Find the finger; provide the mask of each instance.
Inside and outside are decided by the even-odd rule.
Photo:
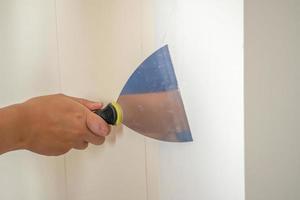
[[[77,102],[88,108],[90,110],[92,110],[101,109],[103,105],[101,102],[96,102],[81,98],[76,97],[66,96]]]
[[[88,146],[88,142],[84,141],[79,141],[81,142],[76,142],[78,143],[74,144],[74,148],[73,146],[74,149],[83,150],[87,148]]]
[[[84,132],[83,136],[80,140],[82,141],[80,142],[85,141],[95,145],[100,145],[104,143],[105,139],[105,137],[96,135],[92,132],[86,127],[85,131],[82,132]]]
[[[100,145],[104,143],[105,139],[105,137],[101,136],[97,136],[95,135],[91,132],[89,132],[86,136],[86,141],[92,144],[96,145]]]
[[[100,117],[94,113],[89,111],[88,111],[86,119],[87,120],[86,123],[87,126],[90,131],[97,136],[107,136],[109,134],[110,130],[110,128],[108,124]]]

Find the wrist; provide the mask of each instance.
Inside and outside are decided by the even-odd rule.
[[[18,127],[16,128],[15,132],[16,136],[15,140],[16,144],[16,147],[19,149],[28,149],[30,139],[31,131],[29,127],[30,127],[30,113],[26,105],[26,103],[20,103],[22,104],[17,104],[15,105],[16,113],[16,123]]]
[[[16,104],[11,106],[10,106],[0,109],[0,142],[1,140],[0,147],[0,154],[3,153],[14,150],[20,149],[24,149],[26,145],[27,137],[26,131],[24,131],[24,120],[25,118],[22,112],[21,104]]]

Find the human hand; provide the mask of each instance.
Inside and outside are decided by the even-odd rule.
[[[110,128],[106,122],[100,117],[93,113],[92,110],[99,109],[103,106],[101,103],[92,102],[87,100],[68,96],[60,94],[55,95],[43,96],[33,98],[19,105],[23,117],[23,121],[20,126],[20,130],[19,134],[22,134],[23,148],[42,155],[55,156],[63,154],[67,152],[71,149],[85,149],[88,145],[88,143],[99,145],[103,143],[106,135],[110,132]]]

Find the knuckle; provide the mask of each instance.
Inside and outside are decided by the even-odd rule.
[[[58,156],[62,155],[66,153],[71,149],[69,148],[62,148],[52,153],[53,156]]]
[[[104,137],[98,137],[96,141],[95,142],[96,145],[100,145],[104,143],[105,139]]]
[[[75,135],[74,139],[79,139],[77,138],[81,139],[81,138],[86,136],[87,135],[86,131],[83,127],[79,126],[81,127],[74,128],[73,133],[74,137]]]
[[[69,152],[70,150],[70,148],[66,148],[68,149],[64,149],[62,152],[62,154],[65,154]]]
[[[88,143],[86,143],[83,147],[83,149],[86,149],[88,147]]]
[[[85,114],[82,112],[76,112],[74,115],[75,119],[78,120],[83,120],[85,118]]]
[[[87,148],[88,147],[88,143],[87,142],[84,142],[80,143],[80,144],[75,146],[74,148],[76,149],[83,150]]]

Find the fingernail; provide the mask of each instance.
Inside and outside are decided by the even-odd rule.
[[[97,135],[102,136],[102,131],[101,127],[98,123],[94,123],[90,125],[90,128],[93,133]]]
[[[94,113],[92,112],[88,112],[87,116],[87,120],[86,122],[87,126],[90,130],[91,131],[96,135],[103,136],[107,135],[107,129],[105,121],[103,121],[103,119]]]
[[[96,134],[100,136],[107,136],[108,130],[109,129],[105,126],[101,124],[102,125],[98,124],[96,127],[97,131],[96,129]]]
[[[107,136],[108,134],[108,128],[106,126],[102,126],[101,129],[102,136]]]

